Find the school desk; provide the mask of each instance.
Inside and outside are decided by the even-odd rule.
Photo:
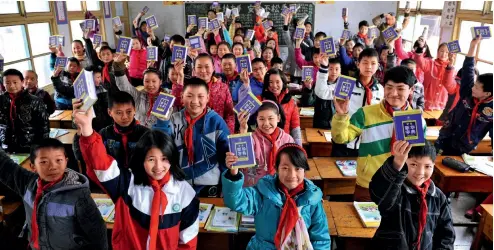
[[[72,111],[70,111],[70,115],[67,116],[61,119],[60,124],[60,128],[67,129],[71,129],[73,128],[72,123]]]
[[[491,155],[492,149],[491,140],[488,134],[479,142],[479,143],[476,149],[469,153],[472,154],[487,154]],[[426,136],[426,139],[433,144],[434,144],[438,137],[439,133],[439,130],[442,128],[439,126],[429,126],[431,127],[427,127],[427,131],[430,131],[427,133],[431,133],[434,134],[430,136]]]
[[[334,220],[332,211],[330,206],[330,202],[326,200],[323,200],[323,207],[327,218],[328,226],[330,232],[330,236],[332,237],[337,236],[337,231]]]
[[[61,126],[61,120],[66,117],[72,115],[72,111],[70,110],[62,110],[64,111],[60,114],[56,116],[51,117],[51,115],[49,118],[50,128],[60,128]],[[57,109],[56,113],[58,111]]]
[[[353,202],[328,202],[331,209],[336,229],[338,236],[338,242],[342,244],[343,249],[365,249],[370,242],[370,240],[374,235],[377,229],[378,228],[365,228],[362,223],[353,205]]]
[[[436,158],[434,171],[432,177],[431,177],[437,187],[438,186],[444,193],[457,192],[471,192],[492,193],[493,189],[492,185],[493,181],[493,177],[477,172],[469,172],[463,173],[448,167],[442,164],[442,159],[448,156],[439,156]],[[463,161],[460,156],[449,156],[460,161]]]
[[[301,108],[299,108],[300,125],[301,129],[312,128],[313,126],[313,116],[310,116],[300,115]],[[315,109],[312,107],[307,107],[303,109]]]
[[[310,157],[321,157],[330,156],[331,154],[332,146],[332,142],[331,141],[327,141],[324,135],[324,132],[330,132],[330,130],[319,129],[315,128],[306,128],[305,130],[307,141],[309,144],[309,152]]]
[[[343,176],[341,172],[336,165],[336,160],[357,160],[353,157],[314,157],[313,159],[316,166],[321,176],[323,183],[323,195],[349,195],[354,194],[355,187],[356,183],[356,177],[351,177]]]
[[[436,110],[432,111],[423,111],[423,118],[427,120],[438,120],[441,115],[443,111],[444,110]]]
[[[491,204],[481,204],[482,211],[482,215],[476,235],[472,244],[471,249],[474,250],[481,249],[483,239],[488,239],[491,243],[493,240],[493,205]]]

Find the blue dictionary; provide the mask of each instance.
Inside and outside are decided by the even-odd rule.
[[[94,31],[95,29],[96,24],[94,19],[86,19],[84,22],[84,29]]]
[[[250,41],[252,41],[253,38],[255,33],[254,30],[250,29],[249,28],[245,34],[245,38],[249,40]]]
[[[173,48],[172,57],[171,62],[174,63],[178,60],[182,60],[184,61],[186,60],[187,52],[187,47],[185,46],[178,45],[174,45]]]
[[[336,98],[344,100],[349,99],[351,96],[356,83],[356,79],[348,76],[340,75],[336,84],[334,94]]]
[[[188,15],[188,25],[192,25],[197,26],[197,19],[196,15]]]
[[[161,92],[155,101],[155,102],[150,113],[161,119],[167,119],[172,111],[171,107],[172,107],[175,100],[175,96],[171,95]]]
[[[216,18],[219,20],[217,21],[224,22],[224,16],[223,12],[220,12],[216,14]]]
[[[82,70],[76,79],[73,84],[75,99],[83,99],[83,105],[80,109],[85,112],[90,109],[93,105],[98,99],[97,96],[93,77],[93,73],[90,71]]]
[[[252,133],[246,133],[244,134],[234,134],[228,136],[229,142],[229,151],[233,153],[238,157],[238,161],[231,168],[245,168],[254,167],[256,164],[252,135]]]
[[[100,45],[102,42],[102,36],[98,34],[94,34],[93,39],[93,44],[95,47]]]
[[[239,12],[238,8],[234,8],[231,10],[231,14],[235,17],[239,17]]]
[[[389,44],[397,39],[399,36],[394,27],[391,26],[387,28],[382,32],[384,40],[385,40],[387,44]]]
[[[119,16],[115,17],[112,19],[114,25],[118,26],[122,26],[122,24],[121,20]]]
[[[206,17],[199,17],[198,20],[198,24],[199,28],[198,26],[199,29],[204,28],[205,30],[208,26],[208,18]]]
[[[234,111],[237,115],[244,111],[248,111],[249,116],[252,116],[259,108],[262,104],[262,103],[257,97],[256,98],[252,92],[249,92],[248,95],[241,100],[240,101],[234,108]]]
[[[482,39],[487,39],[491,38],[491,30],[490,26],[481,26],[479,27],[472,27],[471,30],[473,39],[474,38],[479,35],[483,36],[482,37]]]
[[[290,7],[289,8],[291,13],[296,13],[297,11],[297,5],[295,4],[290,4]]]
[[[268,30],[272,28],[272,24],[270,20],[265,20],[267,21],[262,22],[262,25],[265,30]]]
[[[450,53],[457,53],[461,52],[459,41],[460,40],[453,40],[455,41],[448,42],[447,45],[448,49]]]
[[[219,2],[217,1],[215,1],[213,2],[211,7],[214,9],[214,8],[218,8],[219,6]]]
[[[132,39],[128,37],[125,37],[121,36],[118,41],[116,49],[116,52],[122,53],[128,55],[130,55],[131,48],[132,43]]]
[[[62,35],[57,35],[57,44],[58,42],[57,46],[59,45],[64,46],[65,46],[65,37]]]
[[[194,49],[200,49],[202,47],[201,42],[201,37],[199,36],[192,36],[190,37],[189,38],[189,46]]]
[[[342,33],[341,38],[345,39],[346,40],[350,40],[351,36],[351,31],[347,29],[344,29]],[[341,43],[340,46],[343,46]]]
[[[302,80],[313,79],[314,81],[313,70],[313,66],[303,66],[302,69]]]
[[[165,40],[163,41],[170,42],[170,36],[166,34],[165,34],[163,39]]]
[[[222,28],[221,27],[220,23],[216,17],[214,20],[213,18],[210,22],[212,26],[213,31],[214,30]]]
[[[283,16],[288,16],[286,15],[290,14],[291,11],[290,8],[289,8],[285,6],[283,6],[281,14]]]
[[[252,70],[250,57],[247,53],[247,55],[244,55],[236,57],[237,70],[239,74],[240,73],[241,73],[243,69],[246,69],[248,73],[252,73]]]
[[[393,117],[396,140],[404,140],[409,142],[413,146],[421,146],[425,145],[425,139],[422,121],[422,111],[417,109],[413,110],[401,111],[394,111]]]
[[[373,38],[377,38],[379,35],[379,29],[375,26],[370,26],[368,29],[367,38],[371,39]]]
[[[66,57],[56,57],[55,63],[54,67],[56,68],[60,68],[64,69],[68,61],[68,58]]]
[[[342,11],[342,17],[348,16],[348,8],[343,8]]]
[[[303,39],[305,34],[305,27],[301,26],[303,27],[296,27],[294,34],[294,39]]]
[[[321,53],[323,53],[329,55],[336,55],[336,53],[334,41],[332,37],[327,37],[320,40],[320,45]]]
[[[153,30],[158,28],[159,27],[157,21],[156,17],[153,15],[150,16],[146,18],[145,19],[146,22],[149,27]]]
[[[149,11],[149,7],[148,6],[144,6],[144,9],[143,7],[142,12],[146,13],[145,14]]]
[[[55,34],[54,36],[50,36],[49,39],[49,46],[52,47],[57,47],[58,43],[58,38]]]
[[[150,46],[146,48],[147,52],[147,61],[151,61],[155,62],[158,61],[158,47],[154,46]]]

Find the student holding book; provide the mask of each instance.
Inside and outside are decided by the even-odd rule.
[[[248,92],[252,92],[255,96],[260,96],[263,90],[264,80],[267,70],[266,64],[263,59],[259,58],[254,58],[251,63],[252,69],[252,74],[249,74],[245,69],[243,72],[239,72],[240,74],[240,79],[242,84],[237,84],[235,90],[232,94],[232,98],[234,102],[238,102],[244,98],[248,93]]]
[[[358,151],[357,168],[357,178],[354,196],[355,201],[370,201],[369,189],[368,189],[371,178],[377,170],[385,161],[390,155],[391,147],[395,140],[393,128],[393,111],[410,110],[413,108],[408,104],[408,98],[416,80],[415,76],[411,70],[402,66],[398,66],[387,71],[384,80],[384,100],[377,104],[369,105],[360,108],[352,115],[349,114],[352,100],[356,95],[353,93],[351,99],[342,100],[336,99],[334,102],[336,113],[333,117],[331,125],[332,129],[332,138],[337,143],[347,143],[357,138],[360,144]]]
[[[310,181],[304,178],[305,174],[309,167],[305,150],[297,144],[289,143],[280,147],[276,154],[275,175],[266,175],[253,187],[242,188],[244,181],[244,174],[231,166],[238,161],[238,157],[231,153],[227,153],[227,167],[231,169],[222,173],[223,192],[225,205],[231,209],[245,215],[253,215],[255,219],[256,234],[248,244],[247,249],[271,250],[278,249],[303,249],[326,250],[331,248],[331,241],[325,212],[321,201],[323,197],[321,190]]]
[[[49,93],[41,88],[38,88],[38,76],[36,72],[32,70],[26,70],[24,73],[24,77],[23,86],[29,93],[40,98],[44,103],[46,107],[46,109],[49,115],[53,114],[56,108],[55,102]]]
[[[334,114],[335,113],[333,101],[334,97],[334,90],[338,79],[341,74],[341,65],[338,59],[334,58],[330,60],[328,55],[322,55],[320,59],[321,63],[314,90],[315,96],[314,108],[313,125],[314,128],[331,129],[331,121]]]
[[[450,207],[447,198],[440,189],[436,187],[431,178],[434,168],[434,163],[436,159],[436,150],[427,140],[424,146],[412,146],[406,141],[395,141],[392,146],[393,155],[386,159],[373,176],[369,185],[372,201],[376,203],[382,218],[381,222],[372,240],[372,246],[376,249],[408,249],[412,248],[424,250],[441,249],[454,249],[455,233]]]
[[[345,75],[353,77],[357,77],[356,74],[359,70],[358,63],[358,61],[360,54],[364,49],[364,45],[359,43],[358,43],[354,45],[351,54],[353,55],[349,56],[348,53],[347,49],[344,45],[339,47],[340,61],[342,65],[342,73]],[[344,39],[340,39],[340,44],[345,42],[345,40]]]
[[[266,175],[274,175],[276,171],[275,168],[275,157],[278,148],[287,143],[294,143],[293,138],[283,130],[283,126],[281,117],[284,116],[283,111],[275,102],[269,100],[265,100],[257,111],[256,116],[256,123],[257,127],[252,135],[253,139],[254,155],[255,155],[257,166],[250,168],[240,169],[245,176],[244,187],[255,186],[259,180]],[[243,112],[239,114],[240,134],[247,133],[249,116],[247,112]]]
[[[289,28],[293,15],[293,13],[284,16],[283,34],[282,38],[284,39],[285,44],[287,44],[288,48],[288,57],[286,58],[285,67],[286,71],[290,73],[290,78],[292,83],[299,83],[300,81],[301,72],[301,68],[299,68],[295,60],[295,55],[294,51],[295,51],[294,41],[292,41],[292,35]]]
[[[234,98],[234,92],[236,87],[241,84],[240,77],[239,73],[237,71],[236,58],[234,54],[228,53],[229,54],[225,54],[221,60],[221,63],[222,73],[216,75],[224,82],[224,83],[228,85],[230,92],[232,95],[232,99],[234,103],[238,102],[238,98]]]
[[[419,36],[419,37],[415,42],[413,46],[412,51],[405,52],[404,48],[403,50],[402,38],[400,35],[395,41],[395,48],[397,56],[400,60],[412,59],[413,58],[415,53],[414,53],[418,47],[423,46],[423,56],[426,58],[432,58],[429,47],[428,46],[426,41],[425,40],[424,36]],[[424,82],[424,73],[421,68],[417,67],[416,68],[415,74],[416,76],[418,81],[422,83]]]
[[[295,46],[295,59],[296,63],[300,69],[304,66],[311,66],[314,68],[312,69],[313,73],[312,74],[313,78],[317,78],[317,73],[319,69],[320,65],[320,49],[316,48],[313,49],[312,57],[312,61],[309,61],[303,58],[300,46],[302,39],[297,39]],[[300,79],[304,82],[303,86],[301,102],[301,106],[313,106],[315,99],[313,93],[314,84],[313,79]]]
[[[161,56],[161,61],[159,66],[160,78],[163,79],[167,79],[168,77],[168,71],[170,68],[173,49],[174,44],[175,45],[181,45],[181,46],[185,45],[185,38],[180,35],[177,34],[170,37],[170,41],[169,43],[165,42],[164,41],[165,45],[160,44],[160,47],[164,48],[163,49],[163,53]],[[163,87],[171,89],[171,83],[167,82]],[[189,73],[192,74],[192,72]]]
[[[129,163],[130,171],[120,169],[118,163],[106,152],[104,143],[100,135],[94,131],[91,125],[91,117],[85,113],[77,110],[81,103],[75,105],[74,119],[81,133],[80,143],[82,155],[87,165],[87,172],[98,178],[98,183],[103,186],[105,190],[115,204],[115,220],[112,237],[112,249],[197,249],[197,236],[199,229],[199,201],[195,196],[195,192],[185,180],[185,175],[180,168],[179,153],[171,137],[159,131],[152,130],[145,133],[136,144],[133,157]]]
[[[410,21],[410,9],[408,8],[409,9],[405,9],[404,18],[403,22],[400,28],[398,26],[395,12],[384,13],[377,16],[372,19],[373,24],[381,31],[381,33],[377,40],[374,43],[376,47],[376,48],[381,47],[381,46],[386,44],[382,33],[385,29],[389,27],[393,27],[396,31],[398,34],[407,27]]]
[[[219,197],[220,191],[218,186],[220,183],[220,174],[225,168],[224,162],[225,154],[228,150],[228,141],[227,137],[230,133],[225,121],[213,110],[207,106],[210,98],[214,98],[209,92],[208,84],[204,80],[194,77],[185,81],[183,88],[182,101],[184,105],[184,109],[171,115],[170,119],[160,120],[156,123],[155,127],[166,132],[173,137],[180,153],[179,163],[186,175],[185,179],[190,183],[196,191],[198,196],[203,197]]]
[[[89,64],[84,45],[81,40],[73,40],[71,45],[72,51],[72,56],[76,58],[81,66],[81,68],[85,68],[90,65]],[[50,47],[50,70],[54,70],[55,63],[56,59],[57,56],[61,57],[65,56],[62,50],[61,46],[57,47],[59,48],[54,47]]]
[[[136,37],[132,37],[132,47],[130,52],[129,61],[128,71],[131,84],[135,87],[143,85],[143,73],[147,67],[147,51],[145,47],[141,44],[140,40]]]
[[[40,143],[44,140],[49,137],[49,123],[48,119],[49,115],[43,102],[40,98],[32,95],[26,90],[24,90],[22,86],[24,78],[21,72],[15,69],[8,69],[3,72],[3,84],[7,91],[0,96],[0,146],[6,151],[10,153],[29,153],[31,145]]]
[[[417,80],[417,81],[413,87],[413,92],[409,98],[409,102],[412,106],[415,109],[419,109],[424,110],[425,99],[424,98],[424,87],[422,83]],[[412,70],[416,76],[417,77],[416,67],[416,63],[413,59],[409,58],[401,61],[401,66],[405,66]]]
[[[273,58],[274,50],[270,47],[265,47],[262,52],[262,59],[266,62],[266,66],[268,70],[271,68],[271,61]]]
[[[63,90],[72,89],[72,94],[73,92],[73,83],[78,76],[81,70],[79,61],[76,58],[72,57],[68,59],[68,60],[67,72],[64,68],[58,68],[54,70],[52,75],[51,80],[55,89],[55,102],[57,110],[68,110],[72,109],[72,100],[73,96]]]
[[[12,161],[4,151],[0,148],[0,181],[11,189],[18,195],[23,198],[29,245],[30,249],[108,249],[107,234],[106,226],[96,205],[90,195],[89,184],[88,180],[85,176],[67,168],[68,160],[63,143],[56,139],[45,138],[32,147],[29,158],[32,171],[27,170]]]
[[[353,35],[350,40],[351,40],[356,44],[361,44],[367,48],[374,48],[374,42],[375,38],[368,38],[369,24],[366,20],[363,20],[359,22],[358,27],[358,33]],[[348,29],[349,28],[348,17],[349,16],[343,16],[344,24],[344,29]],[[358,58],[358,54],[356,57]]]
[[[482,74],[475,79],[475,51],[478,47],[481,41],[481,37],[477,37],[471,41],[469,50],[463,63],[462,74],[460,89],[460,100],[449,114],[448,119],[444,124],[440,131],[439,136],[435,144],[439,154],[450,155],[460,155],[464,153],[468,153],[475,149],[480,141],[489,133],[492,146],[493,130],[493,77],[492,73]]]

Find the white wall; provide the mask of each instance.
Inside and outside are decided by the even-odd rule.
[[[165,33],[169,35],[178,34],[185,35],[185,13],[184,15],[185,6],[184,4],[180,5],[169,5],[165,6],[162,1],[150,2],[152,1],[128,1],[129,17],[130,25],[132,25],[132,21],[137,15],[144,7],[144,6],[148,6],[150,10],[149,12],[155,15],[158,21],[159,28],[155,31],[155,35],[160,39],[163,38]],[[142,18],[141,21],[145,21]]]

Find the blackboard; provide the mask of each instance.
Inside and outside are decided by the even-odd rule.
[[[251,29],[254,27],[255,20],[254,1],[250,2],[240,3],[224,2],[226,3],[220,2],[220,11],[224,12],[227,8],[231,9],[238,8],[240,16],[235,20],[241,21],[244,28]],[[265,9],[266,12],[270,12],[269,18],[273,20],[274,25],[279,37],[279,45],[282,46],[286,45],[284,42],[282,28],[283,30],[284,18],[281,14],[284,5],[289,6],[288,4],[269,2],[261,2],[261,7]],[[185,20],[186,26],[188,25],[187,20],[187,15],[195,15],[198,17],[207,17],[207,12],[211,7],[212,1],[211,3],[197,2],[187,2],[185,5]],[[310,16],[306,20],[311,22],[314,30],[315,25],[314,21],[315,11],[315,7],[313,3],[297,3],[300,7],[295,17],[296,18],[301,18],[304,14],[308,14]]]

